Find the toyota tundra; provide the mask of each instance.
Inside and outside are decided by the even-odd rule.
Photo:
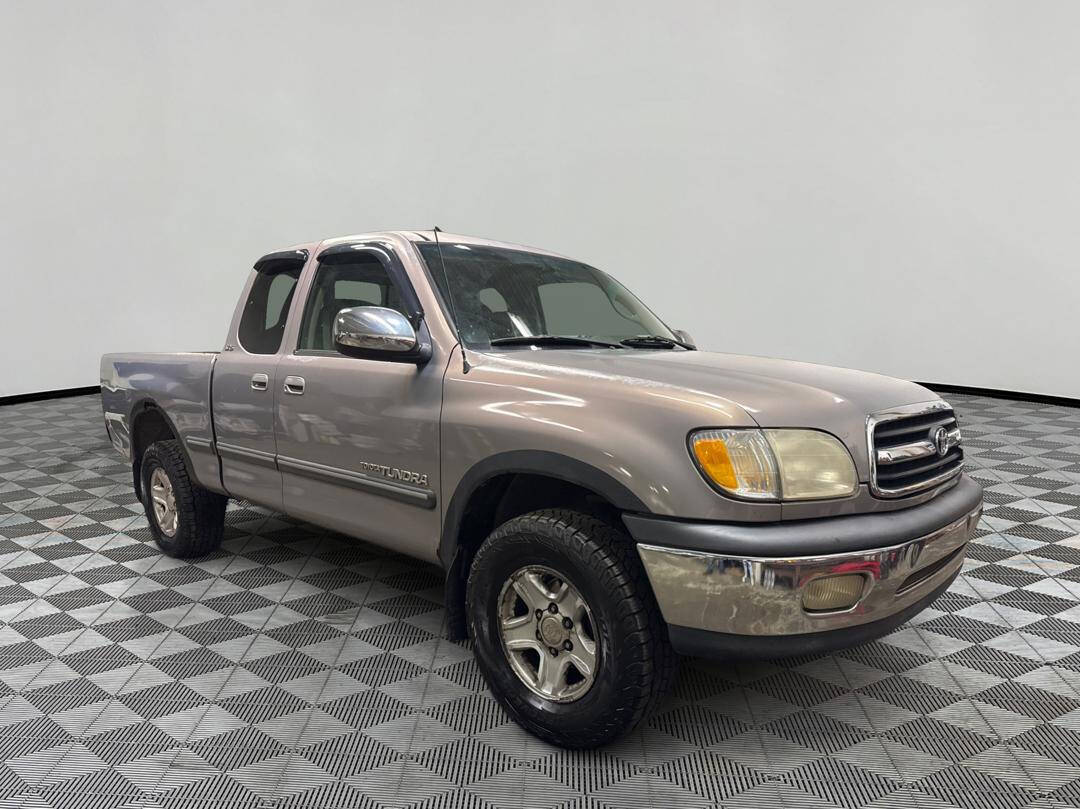
[[[982,509],[982,489],[964,473],[960,430],[952,408],[930,390],[908,381],[814,364],[700,351],[687,334],[669,327],[614,278],[588,265],[547,251],[434,231],[380,232],[304,244],[268,254],[253,264],[220,352],[105,355],[100,364],[104,414],[108,436],[127,459],[154,538],[165,554],[187,558],[212,554],[220,547],[228,498],[240,499],[434,563],[444,570],[448,636],[471,639],[478,664],[492,692],[512,717],[544,740],[568,747],[596,747],[624,733],[646,716],[673,677],[677,653],[718,657],[804,655],[864,642],[890,631],[933,602],[957,576]]]

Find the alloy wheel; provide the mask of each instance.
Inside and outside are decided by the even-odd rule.
[[[557,571],[543,566],[528,566],[518,570],[509,577],[500,594],[498,622],[503,648],[514,674],[535,694],[555,702],[572,702],[584,696],[594,682],[599,662],[599,649],[591,609],[578,590]]]
[[[159,467],[153,470],[150,480],[151,488],[150,496],[152,500],[154,513],[158,528],[168,537],[173,537],[176,533],[178,526],[178,515],[175,494],[172,483],[163,468]]]

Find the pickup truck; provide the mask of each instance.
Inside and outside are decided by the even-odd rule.
[[[480,669],[497,700],[527,730],[562,747],[585,748],[606,743],[635,726],[665,692],[680,654],[727,657],[804,655],[864,642],[890,631],[930,604],[957,576],[982,509],[982,489],[964,473],[960,430],[951,406],[923,386],[884,376],[805,363],[699,351],[686,333],[671,329],[615,279],[591,266],[547,251],[435,231],[378,232],[304,244],[268,254],[253,265],[220,353],[108,354],[100,361],[104,418],[113,445],[126,456],[153,535],[164,554],[195,558],[218,550],[228,498],[242,499],[433,563],[444,569],[449,638],[471,638]]]

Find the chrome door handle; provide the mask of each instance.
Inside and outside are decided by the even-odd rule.
[[[287,376],[284,381],[283,391],[288,394],[301,395],[304,393],[305,385],[305,381],[303,377],[295,376]]]
[[[254,390],[263,391],[267,390],[269,379],[267,373],[256,373],[251,378],[251,388]]]

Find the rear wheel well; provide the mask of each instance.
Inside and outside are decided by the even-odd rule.
[[[151,445],[158,441],[179,439],[164,414],[157,406],[147,403],[133,416],[131,433],[132,473],[136,495],[142,500],[141,481],[141,467],[144,454]]]
[[[498,526],[515,517],[541,509],[564,508],[591,515],[613,526],[621,526],[620,510],[605,498],[586,487],[544,474],[528,473],[502,473],[486,480],[471,493],[463,512],[456,536],[457,545],[449,566],[446,584],[446,607],[448,615],[448,631],[452,639],[464,639],[467,633],[465,614],[465,585],[472,559],[480,545]]]

